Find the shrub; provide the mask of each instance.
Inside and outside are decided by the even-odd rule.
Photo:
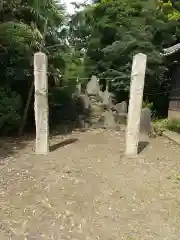
[[[159,119],[161,120],[157,120],[153,122],[153,128],[156,134],[161,135],[162,135],[163,131],[165,131],[167,129],[168,119]]]
[[[162,135],[162,132],[166,130],[174,131],[175,132],[180,133],[180,120],[172,119],[173,120],[167,119],[160,119],[162,120],[158,120],[154,122],[153,121],[153,126],[154,130],[157,134]]]
[[[21,115],[22,103],[20,95],[17,95],[19,94],[15,92],[10,90],[11,89],[4,87],[6,88],[1,87],[0,90],[0,132],[4,134],[14,133],[17,132],[18,129],[21,123]]]
[[[144,101],[142,105],[143,108],[149,108],[152,112],[154,105],[153,107],[153,103],[152,102]]]
[[[51,126],[54,126],[63,123],[67,123],[73,121],[76,117],[76,105],[74,99],[72,98],[72,94],[69,88],[57,87],[53,87],[55,88],[51,88],[49,92],[49,119]]]
[[[172,119],[173,120],[168,120],[167,127],[168,130],[173,131],[179,133],[180,133],[180,120]]]

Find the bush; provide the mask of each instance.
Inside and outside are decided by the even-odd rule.
[[[165,131],[167,129],[168,119],[159,119],[161,120],[157,120],[153,122],[153,128],[156,134],[161,135],[162,135],[163,131]]]
[[[69,88],[55,87],[53,88],[51,88],[49,92],[49,119],[51,127],[52,127],[59,124],[64,123],[72,122],[76,117],[76,104],[73,98],[72,99],[72,94]]]
[[[12,91],[8,88],[2,88],[1,86],[0,91],[0,132],[4,134],[15,133],[19,129],[21,122],[21,115],[22,103],[20,95],[18,95],[18,93]]]
[[[179,133],[180,133],[180,120],[172,119],[174,120],[168,120],[167,127],[168,130],[173,131]]]
[[[152,112],[154,105],[153,107],[153,103],[152,102],[144,101],[142,105],[142,108],[149,108]]]
[[[153,121],[153,126],[154,130],[157,134],[162,135],[162,132],[166,130],[174,131],[175,132],[180,133],[180,120],[172,119],[173,120],[165,119],[160,119],[162,120],[158,120],[154,122]]]

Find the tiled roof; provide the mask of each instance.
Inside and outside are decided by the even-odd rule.
[[[180,43],[177,44],[168,48],[163,49],[163,53],[161,54],[164,56],[168,56],[180,51]]]

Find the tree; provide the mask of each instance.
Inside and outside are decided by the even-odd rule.
[[[85,72],[89,75],[96,74],[101,78],[110,78],[115,80],[112,83],[112,88],[118,99],[125,94],[127,99],[129,88],[131,67],[133,54],[134,55],[139,52],[142,52],[148,55],[147,73],[146,76],[145,93],[154,94],[160,91],[165,91],[169,86],[169,80],[167,76],[167,69],[160,54],[163,48],[178,39],[178,31],[177,22],[174,20],[170,21],[168,15],[160,7],[158,2],[154,0],[136,0],[135,2],[130,0],[96,0],[92,5],[87,7],[81,12],[73,16],[72,21],[76,19],[75,24],[72,28],[72,34],[75,45],[79,51],[83,48],[85,49],[84,61],[85,67]],[[145,94],[145,98],[150,98],[151,100],[156,101],[154,97]]]
[[[44,1],[40,0],[4,0],[0,12],[0,76],[1,78],[0,83],[1,87],[5,87],[20,94],[24,108],[27,98],[28,92],[32,85],[33,79],[33,56],[36,51],[44,51],[48,56],[50,79],[53,79],[57,72],[61,71],[63,72],[65,68],[65,63],[64,56],[68,47],[65,43],[66,35],[66,31],[64,30],[65,16],[64,7],[60,1],[52,0],[48,0]],[[33,117],[33,106],[32,104],[31,114]]]
[[[166,16],[167,14],[168,19],[171,20],[176,20],[174,21],[180,20],[180,5],[178,1],[174,0],[160,0],[156,2],[158,3],[157,4],[162,11],[163,11]]]

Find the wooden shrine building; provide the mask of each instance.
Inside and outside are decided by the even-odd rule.
[[[169,101],[168,118],[171,119],[179,119],[180,121],[180,43],[170,47],[163,50],[163,56],[166,56],[172,63],[170,69],[170,75],[172,83],[172,90],[169,95]]]

